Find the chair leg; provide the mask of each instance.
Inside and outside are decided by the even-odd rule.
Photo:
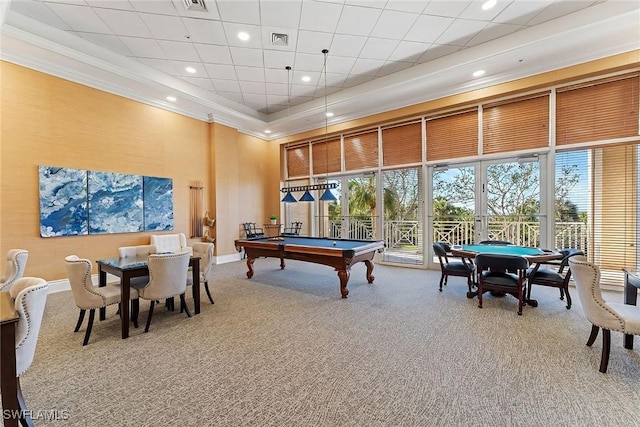
[[[482,302],[483,290],[481,285],[479,283],[478,285],[478,307],[481,308],[482,308]]]
[[[518,310],[517,314],[520,315],[522,315],[524,299],[525,291],[522,287],[519,288],[518,297]]]
[[[21,425],[24,427],[30,427],[35,426],[25,403],[23,394],[21,388],[20,377],[16,378],[17,388],[17,395],[20,412],[19,420]]]
[[[445,273],[443,272],[441,276],[440,282],[439,285],[439,291],[442,292],[444,280],[445,280]]]
[[[563,300],[564,300],[564,296],[565,290],[562,288],[560,288],[560,299]]]
[[[610,350],[610,330],[603,328],[603,342],[601,360],[599,371],[602,373],[606,373],[608,365]]]
[[[566,299],[567,303],[566,308],[569,309],[571,308],[572,302],[569,292],[568,287],[565,290],[564,288],[564,292],[566,295]],[[562,288],[561,289],[562,291]]]
[[[131,311],[131,319],[133,323],[135,328],[138,328],[139,305],[139,299],[137,298],[131,301],[132,310]]]
[[[213,303],[214,305],[214,301],[212,297],[209,289],[208,282],[204,282],[205,290],[208,297],[212,305]]]
[[[185,296],[184,292],[183,294],[180,294],[181,306],[181,313],[183,308],[189,318],[190,316],[191,318],[191,314],[186,303]]]
[[[155,304],[155,300],[151,300],[148,316],[145,329],[145,333],[148,332],[151,321],[154,308]]]
[[[84,319],[85,314],[86,310],[85,309],[81,309],[80,311],[78,320],[74,330],[74,332],[78,332],[81,326]]]
[[[95,309],[90,309],[89,315],[88,324],[86,331],[85,336],[83,343],[83,346],[87,346],[90,336],[94,319],[95,315]]]
[[[599,327],[595,325],[592,325],[592,329],[590,335],[586,344],[588,346],[592,346],[596,339],[599,331]]]

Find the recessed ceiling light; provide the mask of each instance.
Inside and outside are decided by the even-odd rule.
[[[270,134],[272,131],[268,129],[263,132],[266,134]]]
[[[167,96],[166,99],[171,102],[175,102],[177,99],[175,97],[171,96]]]
[[[312,79],[308,76],[304,76],[300,79],[304,82],[308,82]]]
[[[326,115],[326,117],[333,117],[334,115],[335,114],[331,112],[327,112]]]
[[[250,39],[250,35],[248,33],[244,32],[239,32],[237,35],[238,38],[243,41],[246,41]]]
[[[497,0],[487,0],[484,4],[483,2],[482,8],[483,10],[487,10],[493,7],[497,4]]]
[[[188,66],[190,67],[186,67],[185,70],[189,73],[196,73],[196,69],[195,68]]]
[[[473,74],[474,77],[479,77],[485,74],[485,70],[477,70],[479,71],[475,71]]]

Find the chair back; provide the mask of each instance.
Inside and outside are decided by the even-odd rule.
[[[248,222],[243,224],[246,238],[263,237],[264,237],[264,232],[262,228],[257,228],[255,224],[256,223]]]
[[[147,259],[149,255],[157,252],[156,247],[150,244],[150,245],[127,246],[118,248],[120,258],[129,259],[138,259],[142,258]]]
[[[213,256],[214,248],[214,243],[197,242],[192,244],[193,252],[193,256],[200,258],[200,271],[201,281],[208,282],[211,277],[213,272],[214,260]]]
[[[524,270],[528,268],[529,264],[528,260],[521,256],[500,254],[480,253],[476,255],[475,260],[476,267],[480,270],[490,269],[511,271]]]
[[[433,249],[436,256],[438,256],[441,266],[446,263],[448,262],[447,253],[441,242],[434,242],[433,245]]]
[[[508,241],[500,240],[485,240],[478,242],[478,244],[495,245],[512,245],[513,243]]]
[[[615,310],[610,307],[602,297],[600,286],[600,279],[601,275],[599,267],[593,263],[587,261],[584,256],[577,255],[570,258],[568,262],[585,316],[592,324],[606,329],[619,330],[624,330],[624,320],[619,316]]]
[[[16,372],[17,376],[21,375],[30,367],[34,357],[48,293],[48,284],[43,278],[29,277],[22,277],[14,282],[10,290],[10,295],[14,300],[15,308],[19,316],[16,328],[16,340],[15,344],[16,358]]]
[[[8,290],[17,279],[23,277],[28,258],[28,251],[23,249],[12,249],[8,251],[7,256],[6,268],[5,273],[0,280],[0,290]]]
[[[149,283],[143,288],[138,290],[141,298],[148,299],[160,299],[169,298],[184,293],[186,290],[188,273],[188,266],[191,254],[186,251],[181,253],[169,254],[153,254],[148,257],[149,277]]]
[[[563,258],[559,266],[558,271],[559,274],[563,274],[565,268],[568,268],[568,263],[570,258],[577,255],[581,255],[584,256],[584,252],[578,249],[570,248],[564,249],[558,251],[563,254]],[[571,271],[569,270],[567,276],[571,277]]]
[[[178,233],[174,234],[151,235],[151,245],[155,246],[156,252],[159,253],[178,253],[186,251],[191,251],[191,248],[187,246],[187,242],[186,237],[184,233]]]
[[[66,269],[70,285],[76,306],[81,309],[91,309],[107,305],[107,300],[96,288],[92,281],[92,264],[90,260],[80,258],[75,255],[70,255],[65,258]]]

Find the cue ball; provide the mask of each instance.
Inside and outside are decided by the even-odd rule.
[[[333,241],[332,245],[333,243],[333,246],[336,246],[336,241]]]

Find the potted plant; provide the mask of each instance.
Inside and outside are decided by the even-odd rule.
[[[276,224],[277,220],[277,216],[272,214],[271,216],[270,214],[270,218],[271,224]]]

